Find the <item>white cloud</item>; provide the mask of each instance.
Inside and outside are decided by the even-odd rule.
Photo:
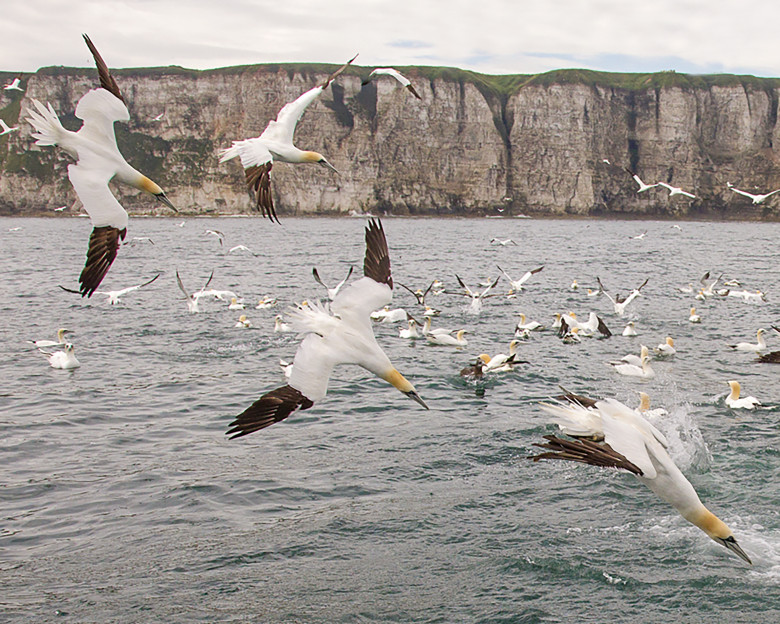
[[[702,0],[655,0],[643,4],[621,0],[560,0],[556,2],[519,2],[508,0],[449,0],[445,2],[410,0],[293,0],[288,2],[239,0],[80,0],[74,3],[61,0],[34,0],[10,3],[5,7],[0,52],[3,70],[33,71],[47,65],[92,66],[91,58],[79,35],[88,32],[111,67],[178,65],[197,69],[270,62],[341,62],[360,51],[359,65],[448,65],[490,73],[533,73],[561,67],[582,67],[615,71],[650,71],[668,69],[683,71],[720,71],[780,76],[780,57],[771,25],[780,17],[780,5],[752,0],[727,0],[715,3]]]

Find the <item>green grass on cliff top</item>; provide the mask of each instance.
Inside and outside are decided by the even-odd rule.
[[[491,75],[450,67],[422,66],[396,66],[398,70],[414,79],[442,80],[461,83],[472,83],[481,90],[505,98],[528,86],[547,86],[571,84],[639,91],[660,88],[706,89],[715,86],[737,86],[762,90],[780,88],[780,78],[762,78],[749,75],[716,74],[702,75],[665,71],[653,73],[627,73],[605,72],[582,69],[561,69],[538,74]],[[188,76],[194,78],[216,74],[269,73],[285,72],[291,76],[295,74],[312,75],[323,75],[335,71],[340,65],[316,63],[276,63],[270,64],[244,65],[205,70],[193,70],[176,66],[145,68],[111,69],[118,76],[146,76],[150,77],[171,75]],[[41,68],[37,73],[43,75],[95,75],[94,68],[76,68],[58,66]],[[366,77],[370,71],[370,67],[350,66],[344,74]]]

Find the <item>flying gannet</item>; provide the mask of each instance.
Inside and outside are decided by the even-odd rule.
[[[118,150],[114,130],[114,121],[130,121],[129,113],[118,87],[107,66],[87,35],[83,35],[97,65],[101,87],[87,92],[78,102],[74,115],[85,122],[77,133],[64,128],[51,105],[45,107],[39,101],[31,99],[37,111],[30,109],[27,119],[34,129],[32,136],[40,146],[58,146],[78,162],[68,166],[68,177],[89,216],[93,226],[88,248],[86,264],[79,278],[81,295],[90,297],[100,284],[115,259],[120,243],[127,234],[128,214],[109,190],[108,183],[112,178],[153,195],[164,204],[175,210],[162,189],[154,182],[130,166]]]
[[[637,174],[633,171],[629,169],[624,167],[624,170],[631,175],[634,180],[639,186],[637,193],[644,192],[659,185],[659,183],[649,185],[643,182]]]
[[[682,195],[688,197],[692,199],[696,199],[696,195],[686,191],[682,190],[682,188],[673,186],[664,182],[660,182],[657,184],[665,188],[669,191],[669,197],[677,195]]]
[[[364,261],[364,276],[341,291],[330,305],[330,310],[318,303],[291,312],[297,329],[307,334],[299,346],[293,361],[293,368],[288,384],[265,394],[231,422],[227,435],[234,437],[246,435],[283,420],[298,409],[306,410],[326,396],[329,379],[334,367],[341,364],[356,364],[390,383],[401,392],[428,409],[412,384],[397,371],[377,342],[372,330],[369,315],[371,311],[391,302],[393,285],[387,242],[381,221],[372,219],[367,224],[365,236],[366,250]]]
[[[199,301],[200,297],[208,286],[213,278],[214,272],[212,271],[205,285],[198,292],[191,294],[186,290],[178,273],[176,270],[177,285],[185,296],[187,303],[189,312],[194,314],[199,312]]]
[[[271,190],[271,169],[275,161],[297,164],[304,163],[317,163],[338,173],[322,154],[312,151],[302,151],[293,145],[293,137],[297,124],[308,106],[355,60],[357,55],[326,79],[324,83],[306,92],[294,101],[286,104],[278,113],[276,120],[270,120],[260,137],[234,141],[231,146],[220,153],[220,164],[238,156],[245,171],[247,185],[255,194],[255,208],[272,221],[279,222],[274,205]]]
[[[535,445],[549,450],[529,458],[535,461],[543,459],[567,460],[604,467],[612,467],[630,472],[662,500],[670,504],[689,522],[703,531],[715,542],[731,551],[750,565],[751,560],[738,544],[729,528],[703,505],[692,485],[684,476],[667,452],[668,443],[662,433],[638,412],[614,399],[596,401],[592,408],[574,403],[568,405],[556,404],[543,404],[542,409],[553,415],[553,421],[565,435],[572,436],[573,440],[546,434],[547,443]]]
[[[362,81],[361,86],[365,86],[380,76],[385,75],[390,76],[394,78],[413,95],[418,99],[422,99],[418,92],[414,88],[409,79],[393,68],[375,68],[366,79]]]
[[[780,192],[780,189],[777,189],[765,194],[753,194],[736,188],[728,182],[727,187],[732,191],[736,193],[746,197],[752,200],[752,204],[755,205],[759,204],[763,202],[771,196],[779,192]]]
[[[16,130],[18,130],[18,126],[10,127],[8,126],[4,120],[0,119],[0,136],[2,136]]]

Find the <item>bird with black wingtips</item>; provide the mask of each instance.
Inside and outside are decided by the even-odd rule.
[[[339,173],[319,152],[301,150],[293,145],[293,137],[297,124],[307,108],[355,59],[356,55],[319,85],[309,90],[292,102],[286,104],[279,112],[276,119],[269,122],[261,135],[255,138],[233,141],[232,146],[220,152],[220,164],[238,156],[245,171],[247,185],[255,195],[254,208],[273,221],[279,222],[275,209],[271,189],[271,170],[275,161],[297,164],[306,163],[316,163]]]
[[[374,80],[381,76],[387,75],[395,79],[415,97],[420,100],[422,100],[422,98],[411,83],[409,79],[393,68],[375,68],[366,79],[362,81],[361,86],[365,86]]]
[[[341,364],[357,364],[388,382],[427,409],[414,387],[393,365],[377,342],[373,332],[369,315],[372,310],[391,302],[393,285],[387,241],[381,222],[373,219],[368,222],[365,233],[366,249],[364,263],[364,277],[343,288],[331,303],[329,309],[317,302],[291,311],[294,329],[306,334],[296,353],[288,385],[277,388],[265,394],[231,422],[227,435],[238,437],[252,433],[285,419],[295,411],[308,409],[326,396],[328,383],[334,367]]]
[[[87,92],[78,102],[75,114],[84,123],[77,133],[63,127],[51,104],[46,107],[36,99],[31,100],[36,110],[29,109],[27,121],[35,128],[32,136],[40,146],[59,146],[78,162],[68,166],[68,177],[91,220],[93,227],[88,247],[86,264],[79,277],[81,295],[90,297],[102,281],[116,257],[120,242],[127,234],[128,215],[109,189],[108,182],[114,179],[153,195],[170,208],[175,209],[160,186],[128,164],[117,147],[114,126],[115,121],[130,121],[129,113],[117,84],[90,38],[85,34],[84,39],[95,60],[100,78],[101,87]]]

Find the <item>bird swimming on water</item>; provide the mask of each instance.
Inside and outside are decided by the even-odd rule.
[[[293,136],[298,122],[307,108],[355,59],[356,55],[319,85],[309,90],[292,102],[288,103],[279,111],[276,120],[270,120],[260,137],[234,141],[230,147],[220,152],[220,164],[238,156],[245,171],[247,185],[255,193],[255,208],[272,221],[279,222],[274,205],[271,190],[271,169],[275,161],[297,164],[304,163],[317,163],[339,173],[319,152],[301,150],[293,145]]]
[[[74,115],[85,122],[77,132],[65,130],[50,103],[47,108],[37,100],[31,99],[36,110],[29,109],[27,121],[35,128],[32,136],[40,146],[58,146],[77,161],[68,166],[68,177],[89,216],[93,226],[88,248],[86,264],[79,277],[81,296],[90,297],[100,284],[116,257],[120,242],[127,234],[128,215],[109,189],[108,184],[112,178],[151,194],[170,208],[175,209],[160,186],[128,164],[118,149],[114,132],[114,121],[130,121],[129,113],[117,84],[97,50],[87,35],[82,35],[97,64],[101,87],[87,92],[78,102]]]
[[[394,366],[376,341],[369,316],[370,312],[391,302],[393,285],[387,241],[380,221],[371,219],[368,223],[365,234],[366,250],[364,261],[364,277],[343,288],[330,304],[330,310],[318,303],[292,310],[294,328],[306,334],[296,353],[288,385],[277,388],[265,394],[231,422],[227,435],[237,437],[247,435],[285,419],[295,411],[308,409],[326,396],[328,383],[333,368],[340,364],[357,364],[388,382],[427,409],[414,387]]]

